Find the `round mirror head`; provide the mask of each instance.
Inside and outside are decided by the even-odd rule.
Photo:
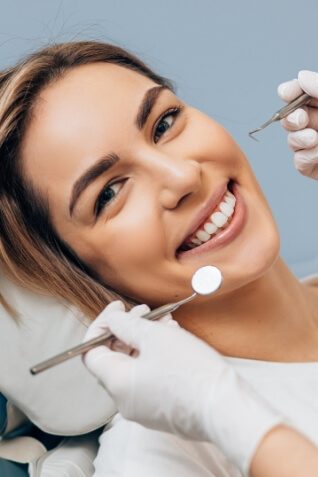
[[[198,269],[194,274],[191,282],[193,290],[197,293],[201,295],[208,295],[216,291],[220,286],[222,282],[223,278],[221,272],[217,267],[213,266],[205,266]]]

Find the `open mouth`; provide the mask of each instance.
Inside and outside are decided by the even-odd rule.
[[[177,248],[176,254],[188,251],[198,247],[207,242],[224,230],[229,226],[232,220],[235,210],[236,198],[233,192],[234,181],[230,179],[227,185],[227,190],[215,208],[204,220],[197,229],[191,236],[187,237],[183,243]]]

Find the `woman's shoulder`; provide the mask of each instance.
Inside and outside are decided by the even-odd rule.
[[[99,439],[100,447],[94,463],[95,469],[95,477],[100,477],[106,475],[115,475],[119,477],[163,477],[173,477],[181,475],[185,477],[241,477],[240,473],[213,444],[186,440],[169,433],[148,429],[136,423],[125,419],[118,413],[105,428]]]

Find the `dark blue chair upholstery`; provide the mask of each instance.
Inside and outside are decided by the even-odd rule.
[[[28,464],[20,464],[2,459],[0,459],[0,477],[28,477]],[[0,435],[3,434],[7,424],[7,412],[6,407],[7,401],[5,397],[0,393]]]
[[[2,435],[6,427],[7,422],[7,418],[6,405],[7,401],[5,397],[1,394],[0,395],[0,435]]]
[[[9,461],[2,459],[0,459],[0,476],[3,477],[28,477],[28,465],[26,464],[19,464]]]

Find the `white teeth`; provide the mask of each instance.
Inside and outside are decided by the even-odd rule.
[[[210,238],[210,234],[203,230],[200,230],[196,232],[196,237],[203,242],[205,242],[209,240]]]
[[[201,245],[202,241],[197,238],[194,238],[194,236],[191,240],[192,243],[196,245]]]
[[[235,196],[232,195],[230,196],[226,194],[224,198],[224,201],[230,205],[230,206],[234,207],[236,200]]]
[[[228,218],[228,217],[221,212],[216,212],[212,214],[210,218],[213,223],[219,227],[221,227],[227,222]]]
[[[218,229],[217,225],[210,223],[212,222],[208,222],[204,224],[204,230],[211,235],[215,233]]]
[[[218,207],[218,211],[212,214],[210,217],[211,222],[206,222],[203,226],[204,230],[199,229],[191,239],[190,242],[191,243],[198,246],[207,241],[211,238],[211,236],[217,233],[219,229],[225,225],[233,214],[236,201],[236,197],[228,190],[227,191]]]
[[[232,215],[234,208],[234,207],[230,205],[231,204],[225,202],[221,202],[219,206],[220,209],[222,213],[228,217],[230,217]]]

